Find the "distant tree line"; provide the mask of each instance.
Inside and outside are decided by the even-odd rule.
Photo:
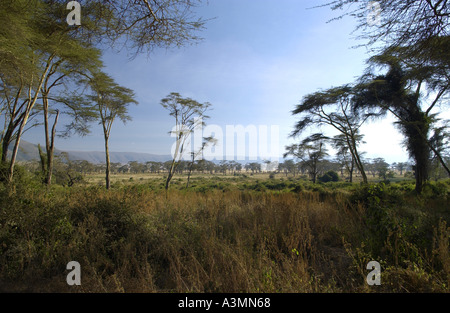
[[[254,162],[242,163],[235,161],[226,161],[214,162],[202,159],[193,162],[181,160],[175,173],[182,176],[201,175],[215,175],[219,176],[230,175],[250,175],[262,173],[270,173],[270,178],[280,177],[290,177],[313,180],[313,175],[309,172],[307,163],[301,161],[296,162],[290,158],[281,163],[272,163],[276,166],[265,166],[264,162]],[[85,182],[86,176],[104,173],[107,164],[95,164],[85,160],[70,160],[68,154],[64,152],[55,156],[54,165],[54,183],[70,187],[77,184]],[[364,159],[363,163],[368,176],[373,179],[386,181],[395,177],[404,177],[413,180],[413,164],[408,162],[396,162],[389,164],[382,157],[372,159]],[[163,176],[167,177],[173,161],[169,160],[165,162],[150,161],[146,162],[131,161],[125,164],[111,161],[110,170],[112,175],[128,174],[135,175],[153,174],[158,177]],[[356,178],[362,180],[361,173],[355,168],[352,173],[338,158],[321,160],[317,166],[316,181],[341,181],[354,182]],[[41,160],[19,162],[26,170],[37,175],[41,175]],[[436,163],[432,168],[430,178],[436,180],[447,177],[445,171]],[[446,161],[450,164],[450,157]]]

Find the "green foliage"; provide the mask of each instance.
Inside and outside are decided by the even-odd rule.
[[[329,171],[317,179],[321,182],[327,183],[325,182],[335,182],[339,181],[339,175],[334,171]]]

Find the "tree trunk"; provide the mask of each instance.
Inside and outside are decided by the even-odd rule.
[[[17,136],[14,147],[12,153],[11,159],[9,167],[7,174],[7,180],[10,184],[12,182],[14,173],[14,168],[17,155],[20,142],[21,136],[24,126],[26,122],[26,119],[23,120],[19,128]]]
[[[189,186],[190,178],[192,170],[193,165],[195,160],[195,156],[193,154],[192,156],[192,160],[189,166],[188,178],[187,179],[186,190]]]
[[[50,139],[50,143],[47,143],[47,172],[46,183],[47,185],[51,185],[52,176],[54,159],[54,142],[56,131],[56,125],[58,121],[59,116],[59,112],[58,110],[52,128],[52,130]]]
[[[3,138],[2,147],[2,154],[1,159],[2,163],[6,163],[8,159],[8,148],[12,141],[13,129],[12,127],[13,123],[11,120],[6,131],[4,134]]]
[[[363,179],[363,184],[368,184],[368,179],[364,169],[363,165],[356,147],[356,141],[354,137],[353,133],[351,133],[351,139],[346,136],[347,138],[347,143],[349,147],[350,152],[352,156],[352,167],[354,162],[357,168],[360,172]]]
[[[105,148],[106,164],[105,177],[106,189],[109,190],[110,188],[110,163],[109,146],[108,141],[109,139],[107,135],[105,134],[104,138],[105,140]]]
[[[20,105],[17,109],[18,102],[21,94],[22,94],[23,86],[21,85],[15,99],[13,107],[10,113],[8,125],[6,126],[7,119],[5,114],[5,127],[2,136],[2,153],[1,162],[6,163],[8,158],[7,153],[8,155],[8,148],[11,143],[13,139],[13,135],[14,131],[20,124],[25,115],[26,112],[24,112],[17,117],[17,115],[21,110],[24,104]]]
[[[58,121],[59,116],[59,112],[58,110],[52,127],[51,134],[49,132],[49,125],[48,114],[49,116],[48,107],[48,100],[47,95],[49,94],[43,92],[43,102],[44,124],[45,134],[46,146],[46,150],[47,156],[46,161],[47,165],[44,172],[44,182],[47,186],[51,185],[53,166],[54,154],[54,142],[56,130],[56,125]]]
[[[349,170],[349,182],[352,183],[353,181],[353,174],[355,162],[353,159],[352,157],[351,166]]]
[[[31,85],[28,93],[28,99],[29,101],[25,110],[24,115],[19,127],[16,140],[12,154],[9,169],[7,175],[7,181],[10,182],[13,180],[14,168],[19,146],[21,137],[25,126],[28,121],[29,116],[37,100],[38,96],[50,67],[50,65],[55,55],[51,55],[48,60],[45,68],[35,92],[34,97],[31,97]]]
[[[169,170],[167,180],[166,178],[165,188],[166,192],[169,188],[171,179],[172,179],[174,170],[175,170],[175,157],[174,160],[172,162],[171,166]]]
[[[189,169],[187,181],[186,188],[186,190],[189,186],[190,178],[192,170],[192,163]]]
[[[316,183],[317,173],[317,164],[315,160],[313,160],[312,171],[312,179],[314,185]]]
[[[415,160],[415,171],[416,185],[415,189],[418,194],[422,193],[423,185],[428,179],[428,167],[431,151],[429,142],[427,138],[430,127],[430,124],[425,114],[416,108],[416,110],[410,113],[402,122],[403,131],[407,138],[407,149],[410,154]]]

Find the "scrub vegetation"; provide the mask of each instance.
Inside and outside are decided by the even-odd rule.
[[[164,178],[113,182],[109,191],[95,183],[65,187],[55,184],[48,188],[24,169],[19,167],[15,184],[0,184],[0,243],[0,291],[55,292],[448,292],[450,279],[449,236],[449,200],[450,180],[427,183],[419,196],[413,180],[394,183],[384,182],[365,184],[340,182],[313,183],[298,177],[270,178],[266,175],[244,176],[194,176],[187,190],[182,178],[174,179],[171,190],[165,191]],[[381,264],[381,286],[370,286],[366,283],[367,265],[373,259]],[[68,286],[66,264],[75,260],[81,264],[81,286]]]

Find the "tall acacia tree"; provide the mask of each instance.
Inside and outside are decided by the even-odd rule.
[[[132,119],[128,114],[128,106],[131,104],[137,104],[133,91],[125,87],[119,85],[108,75],[102,72],[94,72],[88,82],[93,93],[88,98],[94,103],[93,108],[98,114],[103,132],[105,148],[105,156],[106,164],[105,175],[106,189],[110,189],[110,165],[109,142],[112,126],[115,120],[119,119],[124,123]]]
[[[329,89],[325,91],[321,91],[305,96],[302,101],[292,112],[292,114],[300,116],[300,120],[296,124],[291,136],[295,137],[299,135],[309,127],[314,126],[328,125],[335,129],[342,135],[340,143],[345,143],[352,157],[353,162],[355,163],[362,176],[364,184],[368,182],[358,147],[362,139],[362,135],[360,135],[359,130],[364,123],[369,117],[369,115],[362,117],[352,112],[352,104],[354,93],[353,88],[347,84],[343,86]]]
[[[170,182],[178,167],[188,148],[187,146],[190,142],[191,135],[197,127],[203,126],[205,124],[204,120],[209,118],[206,114],[207,110],[210,108],[211,104],[207,102],[201,103],[190,98],[183,98],[179,93],[173,92],[161,100],[162,107],[169,111],[169,115],[175,119],[175,125],[170,133],[170,134],[176,138],[173,154],[173,158],[168,169],[168,173],[164,189],[169,190]]]
[[[41,109],[44,122],[46,157],[46,166],[43,168],[44,172],[44,183],[50,186],[52,177],[54,147],[57,122],[61,112],[66,113],[73,118],[71,123],[67,125],[66,136],[72,130],[82,135],[88,132],[86,125],[87,120],[91,117],[84,108],[84,103],[81,97],[70,91],[70,85],[73,84],[82,77],[101,66],[100,51],[90,45],[86,36],[74,36],[67,30],[61,30],[57,25],[53,25],[49,31],[49,35],[55,43],[59,43],[57,53],[44,80],[40,91],[41,93],[42,105]],[[52,126],[49,119],[51,114],[55,115]]]
[[[8,180],[12,181],[14,166],[22,135],[27,128],[40,97],[43,85],[54,64],[60,62],[62,54],[69,55],[73,46],[70,40],[83,38],[89,45],[108,44],[115,48],[126,47],[133,57],[146,49],[149,53],[156,47],[177,47],[201,40],[195,33],[203,28],[206,21],[195,17],[194,9],[201,1],[167,0],[106,0],[79,0],[82,8],[82,20],[80,26],[70,26],[66,24],[67,10],[67,0],[1,0],[0,5],[0,19],[5,27],[0,27],[0,74],[2,81],[2,90],[7,90],[9,99],[2,101],[14,113],[6,115],[8,122],[2,137],[2,163],[6,163],[6,156],[9,144],[15,139],[8,170],[6,175]],[[49,134],[49,127],[45,133]]]
[[[75,30],[69,27],[66,22],[61,19],[64,13],[57,1],[42,1],[38,0],[22,1],[5,0],[0,3],[0,16],[2,20],[6,19],[11,25],[0,30],[2,47],[0,53],[8,61],[0,67],[2,98],[6,99],[5,130],[2,137],[2,163],[7,163],[8,146],[15,140],[9,163],[9,169],[6,176],[9,182],[13,179],[13,171],[22,134],[36,124],[29,126],[30,122],[37,113],[42,113],[44,121],[46,147],[47,151],[44,182],[50,185],[53,160],[54,142],[56,127],[60,111],[52,109],[50,103],[55,103],[58,96],[53,92],[61,88],[62,82],[74,73],[82,71],[86,66],[99,60],[100,51],[91,47],[87,36],[82,36]],[[56,116],[51,128],[49,120],[50,112],[54,112]],[[75,106],[73,101],[69,101],[72,110]]]
[[[336,0],[325,4],[334,10],[346,8],[346,13],[338,17],[351,16],[356,17],[359,23],[355,31],[359,33],[359,38],[366,41],[364,45],[377,54],[368,61],[373,65],[388,68],[388,73],[380,74],[372,70],[362,78],[361,90],[363,95],[357,108],[373,109],[378,106],[379,112],[383,114],[389,112],[396,116],[398,125],[405,136],[405,143],[410,155],[416,161],[416,192],[421,192],[423,183],[427,180],[428,170],[427,164],[431,150],[450,174],[442,157],[430,142],[428,136],[433,120],[439,113],[431,112],[441,104],[446,104],[444,100],[450,89],[450,9],[448,1],[438,0],[413,0],[409,1],[395,0],[380,0],[376,2],[377,6],[370,5],[373,1]],[[377,14],[377,23],[368,23],[369,14]],[[428,101],[429,105],[424,110],[421,106]],[[378,12],[369,12],[375,8]],[[423,96],[424,89],[428,97]]]
[[[434,120],[433,107],[441,100],[445,93],[445,87],[435,95],[431,104],[423,100],[422,92],[427,86],[432,91],[436,90],[423,71],[416,71],[415,67],[410,67],[395,55],[387,53],[371,58],[372,64],[387,68],[387,72],[380,74],[373,70],[365,74],[356,88],[358,91],[353,110],[368,112],[368,114],[385,115],[389,112],[397,118],[396,124],[405,137],[405,145],[411,157],[415,162],[416,192],[421,193],[423,185],[428,179],[428,169],[431,151],[435,151],[436,155],[440,155],[438,151],[434,150],[429,140],[429,133]]]
[[[2,132],[1,139],[2,155],[1,159],[3,164],[7,164],[8,147],[16,137],[18,128],[24,116],[28,103],[26,95],[27,87],[31,85],[32,81],[31,77],[35,76],[38,69],[33,61],[33,50],[30,46],[33,38],[40,40],[40,33],[30,22],[33,13],[27,6],[26,1],[0,1],[0,18],[2,21],[2,25],[8,25],[8,27],[0,27],[0,96],[1,112],[4,123],[4,128]]]
[[[8,152],[8,147],[14,137],[15,142],[6,174],[7,181],[11,182],[13,178],[14,167],[21,138],[32,115],[40,94],[40,90],[49,71],[52,63],[57,53],[55,49],[56,44],[49,40],[45,31],[40,25],[46,16],[47,8],[43,2],[35,0],[27,1],[18,0],[14,1],[7,0],[0,3],[0,19],[12,23],[6,27],[2,27],[0,39],[1,44],[0,53],[5,59],[1,62],[0,73],[3,91],[8,91],[9,95],[4,94],[8,108],[8,114],[4,117],[9,120],[2,141],[2,163],[6,163],[6,156]]]

